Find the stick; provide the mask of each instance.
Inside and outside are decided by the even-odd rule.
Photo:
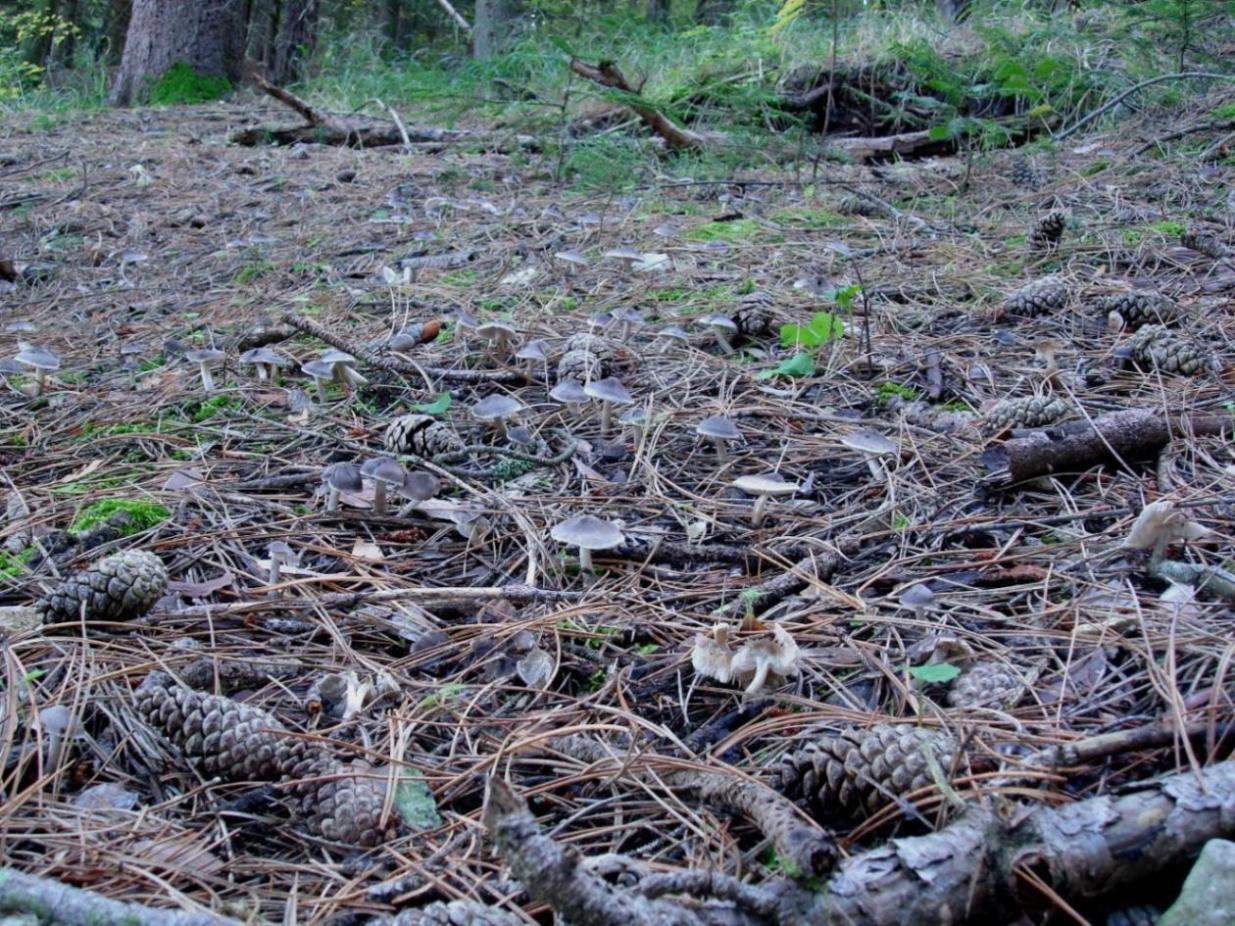
[[[470,35],[473,30],[467,21],[462,15],[458,13],[448,0],[437,0],[437,3],[458,26]]]
[[[627,105],[672,148],[686,150],[701,150],[704,146],[703,138],[696,133],[679,127],[658,111],[648,106],[635,102],[627,101]],[[597,67],[572,57],[570,64],[574,72],[601,85],[615,89],[636,99],[640,96],[638,91],[631,86],[614,64],[602,61]]]
[[[38,922],[47,926],[80,926],[87,923],[97,926],[242,926],[238,921],[209,913],[158,909],[110,899],[95,893],[66,885],[52,879],[25,873],[7,867],[0,869],[0,913],[37,914]]]
[[[845,537],[837,543],[839,552],[806,557],[792,567],[788,572],[747,589],[732,601],[713,612],[713,619],[724,619],[744,614],[747,610],[754,612],[766,608],[803,588],[813,580],[827,582],[838,571],[846,556],[856,553],[858,549],[858,539]]]
[[[259,89],[288,106],[303,117],[309,125],[314,127],[325,125],[329,121],[315,110],[305,101],[288,91],[272,84],[259,75],[254,75],[254,81]]]
[[[1149,86],[1166,81],[1184,79],[1203,79],[1227,81],[1235,81],[1235,75],[1206,72],[1183,72],[1158,76],[1144,81],[1135,85],[1101,106],[1055,136],[1056,141],[1062,140],[1073,134],[1082,127],[1120,104],[1130,96]]]

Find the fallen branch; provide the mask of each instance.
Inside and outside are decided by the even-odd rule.
[[[0,869],[0,914],[35,914],[41,926],[80,926],[87,923],[97,926],[241,926],[238,921],[210,913],[158,909],[112,899],[47,878],[21,872],[6,867]]]
[[[836,542],[837,552],[812,555],[806,557],[791,567],[789,571],[774,578],[744,590],[733,600],[714,611],[712,617],[716,619],[725,619],[765,609],[805,587],[813,581],[828,582],[839,569],[847,557],[857,553],[859,545],[857,538],[845,537]]]
[[[603,61],[594,66],[572,57],[570,64],[573,71],[583,77],[599,84],[619,91],[631,98],[625,101],[632,111],[637,115],[672,148],[682,150],[701,150],[704,146],[704,139],[696,133],[678,126],[660,112],[643,103],[636,102],[640,97],[639,91],[631,85],[612,62]]]
[[[1235,419],[1227,415],[1197,415],[1172,418],[1156,411],[1128,410],[1103,416],[1092,421],[1075,422],[1037,430],[1023,437],[1013,438],[987,451],[983,457],[990,479],[995,482],[1012,485],[1055,473],[1077,473],[1095,465],[1106,463],[1131,463],[1154,458],[1162,447],[1174,437],[1190,435],[1214,435],[1235,428]]]

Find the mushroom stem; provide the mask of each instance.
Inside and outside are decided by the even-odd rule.
[[[753,694],[760,692],[767,679],[770,669],[770,665],[767,659],[759,659],[756,668],[754,676],[746,688],[744,693]]]
[[[374,513],[380,516],[387,514],[387,490],[386,483],[380,479],[374,479]]]
[[[752,512],[751,522],[753,527],[759,527],[766,514],[767,509],[770,499],[769,495],[764,494],[758,496]]]
[[[579,559],[580,571],[594,575],[594,571],[592,555],[592,551],[584,547],[579,547]]]
[[[212,374],[205,363],[199,365],[202,384],[205,392],[209,393],[213,391],[215,384]]]
[[[877,480],[883,480],[885,476],[884,470],[881,464],[875,456],[871,455],[867,455],[866,462],[869,470],[873,478]]]
[[[280,580],[281,564],[279,556],[272,554],[271,557],[268,578],[268,586],[276,586]],[[270,594],[273,598],[278,595],[278,591],[271,591]]]
[[[255,364],[256,365],[259,382],[267,382],[271,377],[266,364],[262,363]]]
[[[611,429],[612,421],[612,415],[613,403],[608,401],[602,401],[601,424],[601,429],[602,435],[607,435]]]
[[[339,507],[340,490],[332,485],[328,490],[328,494],[326,511],[329,513],[337,512]]]
[[[325,380],[320,378],[315,378],[316,391],[319,403],[325,404],[327,400],[326,395]]]
[[[712,438],[715,447],[718,461],[722,466],[728,462],[728,454],[726,449],[724,440],[720,438]]]
[[[45,371],[40,368],[35,368],[35,380],[33,392],[33,397],[39,397],[43,389],[45,381]]]
[[[734,353],[734,349],[731,343],[726,336],[722,328],[718,326],[713,326],[712,329],[716,342],[723,353],[727,355]]]

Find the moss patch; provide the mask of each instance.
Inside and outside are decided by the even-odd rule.
[[[767,236],[767,232],[755,219],[736,219],[731,221],[719,222],[713,222],[693,228],[686,233],[687,238],[699,241],[725,241],[730,242],[743,240],[755,237],[762,234]]]
[[[105,499],[93,503],[84,508],[69,528],[71,533],[78,533],[87,531],[106,521],[115,514],[122,513],[128,514],[131,520],[129,524],[123,528],[122,535],[127,536],[150,528],[157,525],[169,517],[169,512],[166,507],[149,501],[122,499]]]
[[[155,105],[169,105],[203,103],[219,99],[232,89],[230,82],[223,77],[200,74],[185,63],[181,62],[174,65],[155,82],[150,91],[150,102]]]

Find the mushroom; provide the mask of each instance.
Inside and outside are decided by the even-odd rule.
[[[741,435],[732,419],[725,416],[716,415],[707,417],[700,421],[696,427],[696,434],[711,440],[716,449],[718,460],[722,464],[726,462],[728,458],[726,443],[740,439]]]
[[[733,678],[732,663],[734,654],[729,645],[730,628],[726,624],[718,623],[713,626],[711,635],[700,633],[695,634],[691,655],[692,666],[697,674],[727,684]]]
[[[549,393],[549,397],[557,402],[567,405],[572,413],[577,413],[582,406],[589,403],[591,398],[582,385],[575,379],[565,379],[558,383]]]
[[[918,620],[923,619],[925,612],[935,606],[936,596],[926,583],[917,582],[904,589],[900,596],[900,602],[902,606],[910,609]]]
[[[644,318],[642,313],[629,306],[615,308],[611,313],[613,319],[621,324],[619,335],[620,339],[624,341],[629,337],[632,328],[643,323]]]
[[[609,433],[612,422],[612,410],[614,405],[628,405],[633,403],[633,398],[620,380],[614,377],[591,382],[583,387],[585,394],[602,402],[601,425],[602,435]]]
[[[325,384],[334,377],[334,369],[333,365],[323,360],[319,359],[306,362],[301,366],[302,372],[311,377],[314,381],[319,402],[324,404],[326,400]]]
[[[426,471],[417,470],[406,473],[402,484],[396,487],[396,492],[413,503],[426,501],[434,497],[440,489],[440,482],[436,476]]]
[[[554,526],[551,530],[551,535],[554,540],[579,549],[579,562],[581,570],[589,574],[594,574],[592,551],[611,549],[624,543],[625,537],[616,523],[589,515],[581,515],[573,517]]]
[[[360,468],[360,474],[374,482],[374,514],[385,515],[387,511],[387,487],[399,488],[404,484],[407,474],[403,467],[392,459],[384,457],[377,457],[367,460]]]
[[[801,488],[797,483],[787,481],[776,472],[766,474],[742,476],[733,481],[733,486],[746,493],[758,496],[752,512],[751,522],[754,527],[758,527],[764,518],[769,501],[775,497],[791,496]]]
[[[277,585],[280,580],[281,567],[285,565],[299,565],[299,554],[295,551],[284,541],[273,541],[268,547],[269,566],[268,579],[268,585],[273,586]],[[270,595],[278,595],[273,590]]]
[[[212,348],[205,348],[186,352],[185,357],[188,361],[198,364],[202,383],[204,391],[208,393],[213,391],[215,383],[209,367],[218,365],[225,357],[225,352]]]
[[[638,405],[633,405],[619,417],[619,423],[631,429],[637,442],[642,441],[650,420],[650,415],[645,407]]]
[[[666,352],[677,342],[681,345],[685,345],[689,344],[689,336],[687,332],[679,326],[675,325],[668,325],[658,330],[655,335],[656,339],[660,340],[661,344],[661,351]]]
[[[730,664],[731,673],[739,682],[746,681],[745,694],[756,695],[761,692],[770,675],[783,679],[796,676],[799,669],[800,651],[794,640],[784,628],[778,624],[773,626],[773,639],[764,638],[748,641],[736,651]]]
[[[529,361],[529,366],[538,364],[543,367],[546,381],[548,380],[548,355],[546,342],[542,339],[535,339],[527,342],[521,346],[515,354],[515,359]]]
[[[475,317],[464,310],[460,310],[454,315],[455,328],[463,343],[466,350],[468,333],[474,332],[477,327],[478,323]]]
[[[1169,545],[1180,540],[1188,541],[1201,539],[1211,533],[1207,528],[1191,520],[1182,512],[1177,510],[1175,503],[1168,499],[1162,499],[1145,505],[1135,521],[1122,545],[1126,549],[1140,550],[1151,549],[1151,562],[1156,563],[1160,561]]]
[[[1044,376],[1047,381],[1054,379],[1059,369],[1057,353],[1062,347],[1061,342],[1055,339],[1044,339],[1037,342],[1034,347],[1035,358],[1045,364]]]
[[[323,482],[328,489],[327,512],[333,513],[338,511],[340,494],[344,491],[353,493],[361,491],[363,487],[362,475],[359,467],[352,463],[339,462],[327,466],[322,472]]]
[[[19,342],[19,352],[13,359],[17,363],[34,370],[35,380],[33,392],[34,397],[40,396],[45,382],[46,373],[60,369],[60,358],[56,353],[45,347]],[[203,382],[207,375],[203,367]]]
[[[478,420],[495,423],[502,435],[506,439],[506,420],[516,416],[527,409],[518,399],[498,393],[490,395],[471,406],[471,414]]]
[[[554,253],[554,259],[565,266],[568,273],[573,274],[577,269],[586,268],[589,264],[588,259],[581,253],[571,250],[565,250]]]
[[[508,354],[509,341],[518,335],[516,329],[508,323],[498,320],[492,320],[479,325],[475,329],[477,334],[493,345],[494,356],[500,361],[504,361]]]
[[[323,362],[331,365],[333,378],[342,384],[351,388],[368,383],[367,378],[357,372],[355,368],[356,358],[350,354],[337,349],[331,348],[321,353],[319,359]]]
[[[283,364],[283,358],[271,349],[264,347],[258,347],[245,352],[240,355],[239,361],[244,364],[253,364],[256,368],[259,381],[266,382],[273,378],[275,374],[275,368]]]
[[[622,262],[624,269],[628,271],[632,268],[635,263],[643,259],[642,252],[626,246],[622,246],[605,252],[604,257],[608,259],[613,259]]]
[[[719,347],[724,354],[732,354],[734,350],[731,339],[738,331],[737,325],[730,317],[720,314],[711,314],[697,319],[698,323],[707,327],[712,333]]]
[[[887,475],[878,457],[894,453],[898,450],[897,444],[875,432],[863,431],[844,436],[840,441],[847,448],[861,452],[873,477],[880,480]]]
[[[11,333],[32,333],[36,331],[37,327],[34,323],[27,319],[18,319],[5,324],[5,331]]]

